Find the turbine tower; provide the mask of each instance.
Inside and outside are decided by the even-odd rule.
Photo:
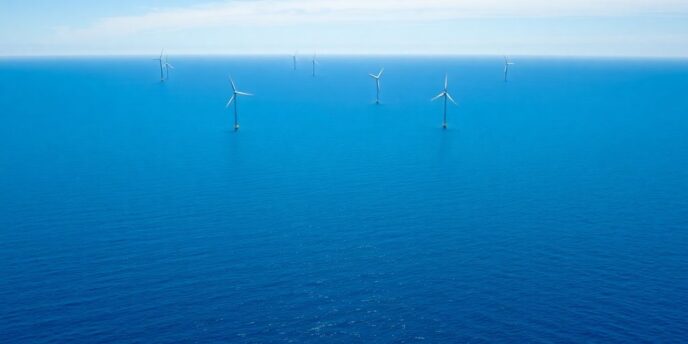
[[[452,103],[457,104],[451,96],[448,91],[448,78],[446,74],[445,76],[444,89],[436,96],[431,99],[431,101],[433,101],[441,97],[444,97],[444,107],[443,128],[446,129],[447,127],[447,120],[446,122],[447,114],[447,100],[451,101]]]
[[[296,53],[294,53],[293,58],[293,70],[296,71],[297,67],[297,58]]]
[[[312,61],[312,76],[315,77],[316,75],[316,64],[318,63],[316,59],[316,54],[314,53]]]
[[[164,67],[165,67],[166,79],[169,79],[169,69],[174,69],[174,66],[168,62],[168,57],[166,54],[165,58]]]
[[[373,78],[375,80],[376,84],[376,104],[378,104],[380,103],[379,99],[380,89],[380,79],[384,70],[384,68],[383,67],[377,75],[371,74],[368,75]]]
[[[159,58],[152,59],[159,62],[160,70],[160,81],[163,82],[164,82],[165,78],[164,73],[164,66],[163,59],[164,49],[162,49]]]
[[[504,62],[505,60],[504,67],[504,82],[507,82],[508,76],[509,66],[514,65],[514,63],[510,61],[509,60],[507,56],[504,56]]]
[[[230,108],[229,107],[234,101],[234,129],[236,132],[239,128],[237,111],[237,107],[238,97],[241,96],[252,96],[252,94],[244,92],[238,91],[235,84],[233,80],[230,75],[230,82],[233,92],[232,97],[231,97],[226,105],[226,108]]]

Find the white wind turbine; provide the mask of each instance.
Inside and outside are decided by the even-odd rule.
[[[165,80],[164,71],[164,66],[163,59],[164,49],[162,49],[159,58],[152,59],[159,62],[160,70],[160,80],[161,82]]]
[[[165,67],[166,79],[169,79],[169,69],[175,69],[173,65],[168,62],[168,57],[166,54],[165,58],[164,67]]]
[[[377,75],[371,74],[368,75],[373,78],[375,80],[376,84],[376,104],[378,104],[380,103],[379,99],[380,89],[380,79],[384,70],[384,68],[383,67]]]
[[[238,97],[241,96],[250,96],[254,95],[249,93],[238,91],[235,84],[233,80],[230,75],[230,83],[233,91],[233,95],[232,96],[229,100],[226,105],[226,108],[230,108],[229,107],[234,101],[234,129],[236,132],[239,128],[237,112],[237,107]]]
[[[507,56],[504,56],[504,62],[505,60],[504,69],[504,80],[506,83],[508,76],[509,66],[514,65],[514,63],[509,60]]]
[[[457,104],[451,96],[448,91],[448,78],[446,74],[445,76],[444,89],[436,96],[431,99],[431,101],[433,101],[441,97],[444,97],[444,107],[443,128],[446,129],[447,127],[447,123],[446,119],[447,113],[447,99],[456,105],[458,105]]]
[[[316,54],[314,53],[312,61],[312,76],[315,77],[316,75],[316,64],[318,64],[317,60],[316,59]]]

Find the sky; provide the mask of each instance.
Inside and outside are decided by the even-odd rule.
[[[527,55],[688,57],[688,0],[348,0],[100,0],[0,0],[0,56],[31,55],[132,55],[151,54],[163,48],[170,54],[306,54],[388,54]]]

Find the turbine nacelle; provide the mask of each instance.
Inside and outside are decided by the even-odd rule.
[[[369,76],[376,80],[380,79],[384,71],[384,69],[383,67],[377,75],[373,74],[369,74]]]
[[[231,98],[229,100],[226,105],[226,109],[227,108],[235,101],[238,96],[253,96],[253,94],[245,92],[239,91],[236,86],[232,78],[230,76],[230,84],[232,88],[233,93]]]
[[[456,105],[458,105],[458,104],[447,91],[442,91],[441,93],[431,99],[431,101],[434,101],[442,97],[445,97],[450,101]]]
[[[458,105],[454,99],[453,99],[448,91],[448,77],[445,75],[444,89],[439,94],[432,98],[431,97],[431,101],[434,101],[442,97],[445,97],[450,101],[456,105]]]

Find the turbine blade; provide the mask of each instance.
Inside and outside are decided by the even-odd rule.
[[[456,105],[459,105],[454,100],[449,93],[446,93],[446,95],[449,100]]]
[[[448,77],[445,73],[445,79],[444,86],[445,92],[448,87]]]
[[[439,98],[445,95],[447,93],[443,91],[441,93],[431,99],[431,101],[434,101]]]
[[[228,108],[234,100],[235,98],[234,94],[229,100],[226,105],[226,108]]]
[[[373,74],[370,74],[368,75],[374,79],[378,79],[378,76],[377,76]]]
[[[166,66],[172,69],[174,69],[176,68],[172,65],[168,63],[166,63]]]
[[[236,93],[236,86],[232,78],[231,77],[230,75],[230,83],[232,87],[233,92]]]
[[[380,78],[382,75],[384,71],[384,68],[382,68],[379,73],[378,72],[377,78]]]
[[[235,93],[236,95],[249,96],[253,96],[253,94],[244,92],[236,91]]]

